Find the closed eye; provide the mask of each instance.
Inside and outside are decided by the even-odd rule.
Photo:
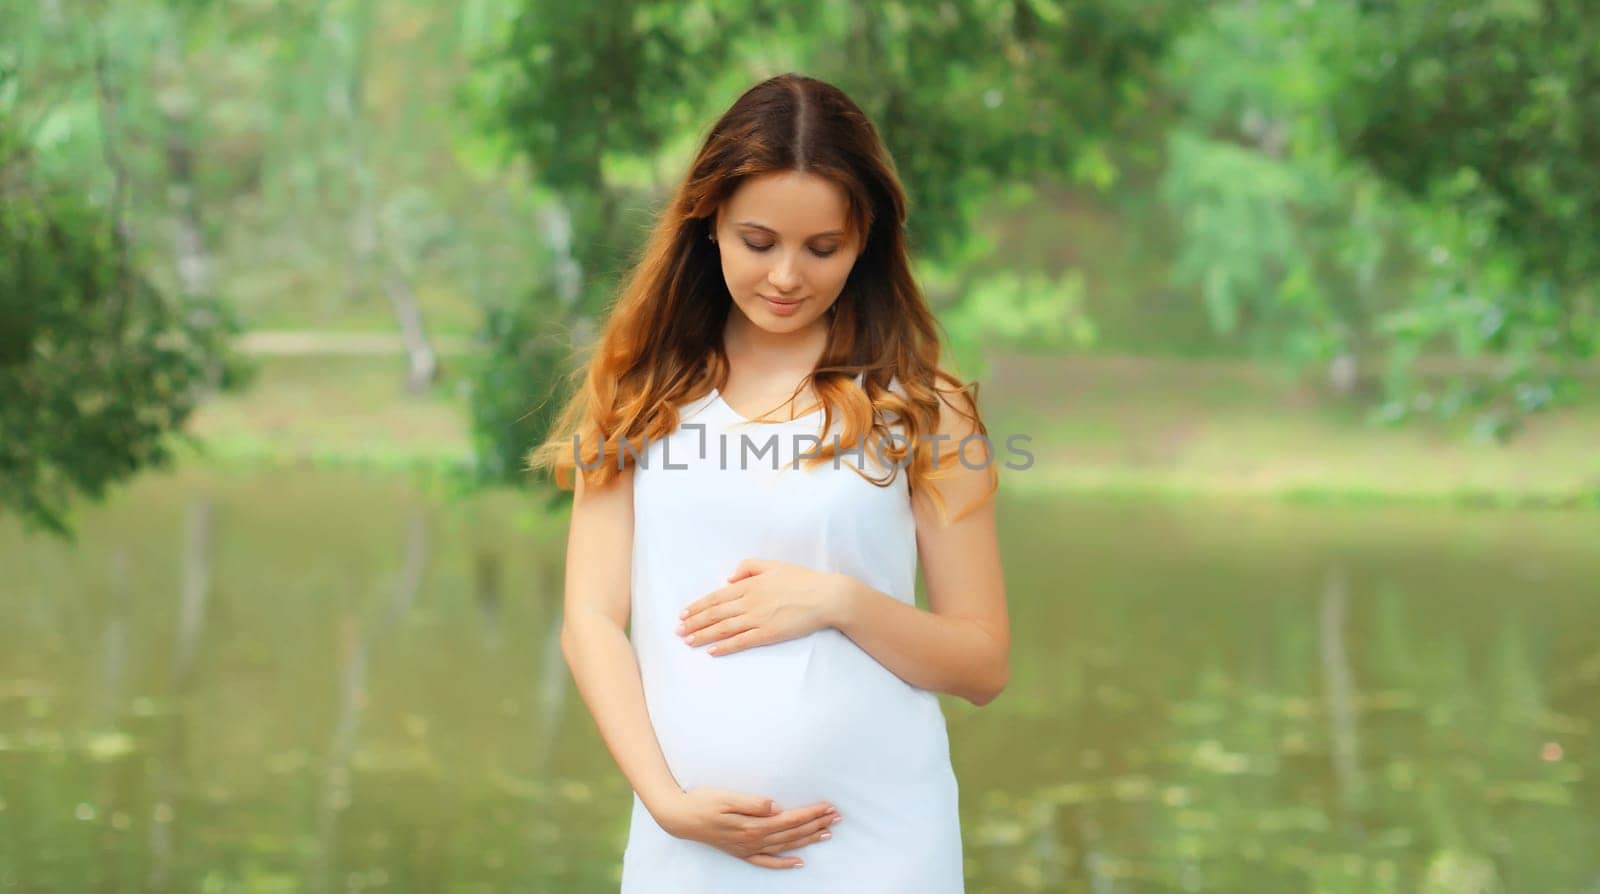
[[[760,245],[745,241],[744,244],[751,250],[758,253],[763,253],[769,250],[774,246],[770,244]],[[820,258],[826,258],[836,253],[837,248],[822,250],[813,248],[809,250],[816,256]]]

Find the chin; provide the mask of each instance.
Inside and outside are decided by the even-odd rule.
[[[741,306],[740,309],[749,321],[762,330],[775,333],[788,333],[804,328],[815,320],[817,315],[811,312],[809,308],[799,308],[795,314],[783,315],[772,312],[767,306],[765,302],[758,299],[752,306]]]

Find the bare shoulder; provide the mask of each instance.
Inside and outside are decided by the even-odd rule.
[[[941,400],[937,433],[959,440],[981,432],[983,428],[976,401],[977,383],[963,383],[947,372],[940,370],[935,377],[935,390]]]
[[[998,487],[998,479],[984,425],[978,410],[974,384],[963,384],[942,370],[936,377],[935,390],[939,398],[939,417],[932,442],[933,466],[927,481],[928,488],[937,493],[945,508],[944,518],[933,506],[923,505],[919,511],[919,524],[939,527],[955,523],[988,506]]]

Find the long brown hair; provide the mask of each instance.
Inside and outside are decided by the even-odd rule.
[[[942,393],[970,392],[972,431],[987,438],[987,430],[976,412],[977,383],[965,384],[938,366],[941,344],[939,326],[911,272],[905,244],[906,196],[876,128],[858,106],[840,89],[814,78],[787,73],[752,86],[716,121],[669,205],[661,213],[641,257],[617,295],[589,361],[573,373],[574,394],[554,424],[549,439],[528,455],[530,469],[551,471],[558,488],[571,488],[580,459],[587,486],[602,486],[626,468],[630,453],[619,450],[621,438],[634,445],[667,437],[679,424],[677,406],[724,387],[730,368],[721,337],[734,303],[725,283],[716,246],[708,238],[717,210],[747,178],[789,171],[809,172],[839,183],[848,197],[848,231],[865,235],[864,244],[831,311],[827,344],[816,368],[794,391],[798,396],[809,383],[824,405],[824,432],[831,432],[836,413],[843,426],[837,444],[881,443],[883,458],[905,468],[912,495],[927,491],[943,518],[949,512],[937,490],[923,485],[952,472],[959,445],[950,443],[934,457]],[[836,443],[821,444],[807,468],[834,458]],[[993,452],[984,441],[991,494],[999,487]],[[906,441],[884,440],[892,420]],[[886,487],[898,472],[891,468],[877,483]],[[891,379],[898,379],[904,397],[888,389]]]

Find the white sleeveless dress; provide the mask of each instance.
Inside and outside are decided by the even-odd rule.
[[[635,469],[630,638],[638,660],[650,719],[675,780],[685,789],[706,786],[774,799],[783,811],[828,800],[843,816],[831,838],[788,852],[806,861],[801,868],[767,870],[699,842],[676,839],[662,830],[635,793],[621,879],[622,894],[832,892],[874,894],[952,894],[964,891],[957,782],[951,768],[945,720],[935,693],[907,684],[836,629],[717,657],[674,633],[682,608],[724,585],[742,558],[767,558],[852,576],[913,606],[918,547],[904,469],[886,489],[864,479],[851,465],[883,478],[870,443],[863,460],[852,454],[810,470],[794,468],[794,455],[819,450],[805,435],[823,438],[821,410],[795,420],[760,424],[743,419],[714,391],[679,408],[680,428],[640,452],[645,461]]]

